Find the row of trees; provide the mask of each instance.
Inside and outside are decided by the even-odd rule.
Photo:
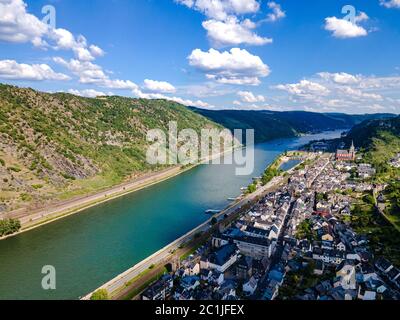
[[[4,220],[0,220],[0,237],[9,235],[19,231],[21,228],[21,224],[19,220],[13,219],[6,219]]]

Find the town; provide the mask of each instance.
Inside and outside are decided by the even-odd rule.
[[[356,233],[350,225],[354,207],[361,199],[368,198],[378,209],[382,192],[386,186],[372,183],[370,178],[377,172],[369,163],[355,163],[356,158],[360,159],[353,144],[349,150],[338,150],[336,154],[317,152],[296,167],[292,169],[287,182],[274,191],[266,194],[259,201],[232,223],[228,225],[221,225],[211,239],[145,290],[140,297],[144,300],[331,300],[396,300],[400,298],[400,270],[389,260],[372,252],[366,235]],[[394,166],[398,164],[399,158],[392,160]]]

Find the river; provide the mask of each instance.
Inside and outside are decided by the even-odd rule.
[[[255,145],[255,172],[250,176],[236,176],[234,165],[202,165],[171,179],[150,187],[86,210],[81,213],[74,215],[0,242],[0,299],[75,299],[90,292],[176,239],[203,222],[208,218],[204,211],[208,209],[222,209],[229,204],[228,198],[237,197],[241,193],[240,188],[248,185],[253,177],[260,176],[266,167],[283,151],[295,149],[315,139],[340,137],[341,130],[289,139],[284,139]],[[42,276],[41,272],[44,265],[50,265],[56,267],[56,290],[46,291],[41,288]]]

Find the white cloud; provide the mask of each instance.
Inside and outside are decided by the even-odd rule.
[[[189,99],[184,99],[177,97],[174,97],[170,98],[166,98],[168,99],[184,105],[186,106],[190,106],[202,108],[211,108],[213,107],[209,104],[203,101],[199,100],[193,101]]]
[[[400,0],[380,0],[380,4],[385,7],[388,8],[400,8]]]
[[[287,84],[283,85],[283,84],[276,86],[276,89],[283,90],[295,96],[308,99],[312,99],[316,96],[324,96],[328,95],[330,91],[324,86],[318,83],[312,81],[306,80],[302,80],[298,83],[292,84]]]
[[[281,84],[270,88],[287,92],[286,96],[278,96],[272,95],[275,101],[286,108],[291,109],[299,109],[320,112],[336,112],[359,113],[365,113],[381,111],[394,112],[400,113],[400,105],[398,104],[400,88],[400,77],[381,77],[358,75],[353,75],[345,72],[337,73],[321,72],[312,77],[293,84]]]
[[[6,79],[17,80],[30,80],[34,81],[53,80],[63,81],[71,79],[67,75],[60,73],[54,72],[52,68],[46,64],[35,64],[31,65],[27,64],[22,64],[18,63],[14,60],[0,60],[0,78]]]
[[[88,61],[94,60],[95,58],[104,54],[103,50],[97,46],[93,45],[88,46],[86,39],[82,36],[75,37],[70,31],[61,28],[55,29],[52,28],[40,20],[35,16],[27,12],[25,2],[21,0],[0,0],[0,40],[15,43],[24,43],[31,42],[35,47],[52,48],[56,50],[71,50],[79,60]]]
[[[88,46],[86,38],[81,35],[76,38],[72,33],[65,29],[60,28],[58,29],[53,29],[49,31],[49,37],[55,42],[54,49],[59,50],[69,50],[73,51],[75,55],[79,60],[84,61],[93,61],[96,57],[104,55],[104,51],[99,47],[94,45]]]
[[[26,4],[21,0],[0,0],[0,40],[17,43],[31,42],[35,45],[41,44],[43,35],[48,31],[48,27],[33,15],[26,13]]]
[[[355,23],[358,23],[363,21],[367,21],[369,20],[369,16],[364,12],[359,12],[359,13],[354,19]]]
[[[227,19],[231,15],[240,15],[254,13],[258,12],[260,8],[259,2],[255,0],[176,0],[176,2],[185,5],[190,8],[198,11],[202,13],[209,18],[217,20],[223,20]]]
[[[267,3],[268,7],[272,10],[272,13],[269,13],[267,16],[267,21],[274,22],[275,22],[286,17],[286,14],[282,9],[280,5],[273,1]]]
[[[99,47],[95,45],[90,45],[89,49],[93,56],[96,57],[100,57],[105,55],[105,52]]]
[[[136,88],[132,90],[132,91],[135,96],[139,98],[146,99],[160,99],[167,100],[179,103],[186,106],[190,106],[202,108],[210,108],[213,107],[209,104],[203,101],[199,100],[195,101],[174,96],[171,97],[160,93],[146,93],[142,92],[139,88]]]
[[[359,83],[361,79],[360,78],[359,76],[355,76],[347,73],[341,72],[343,73],[333,73],[323,72],[318,74],[320,77],[326,80],[331,80],[339,84],[354,84]]]
[[[247,91],[239,91],[237,94],[241,99],[244,102],[250,103],[265,102],[265,97],[261,95],[255,95],[251,92]]]
[[[205,73],[207,78],[214,80],[220,83],[231,84],[236,84],[259,85],[261,77],[267,77],[270,73],[269,67],[257,56],[251,54],[246,50],[237,48],[233,48],[229,51],[219,52],[218,50],[210,49],[207,53],[199,49],[195,49],[188,58],[190,65]]]
[[[241,22],[236,18],[237,17],[232,16],[226,19],[225,21],[211,20],[204,21],[202,24],[207,31],[208,36],[211,41],[218,46],[227,46],[244,44],[255,45],[263,45],[274,42],[269,38],[262,37],[251,31],[256,28],[256,24],[251,21],[248,18]]]
[[[81,90],[71,89],[67,92],[78,96],[93,98],[112,95],[111,91],[109,94],[103,92],[92,89],[87,89]]]
[[[365,13],[361,12],[358,16],[355,17],[355,21],[353,22],[349,20],[341,19],[334,17],[329,17],[325,19],[325,30],[330,31],[334,37],[343,39],[348,38],[352,38],[366,36],[368,35],[368,31],[363,27],[357,24],[358,23],[369,19]]]
[[[255,45],[264,45],[272,42],[272,39],[260,36],[253,31],[258,26],[248,18],[244,19],[243,15],[250,14],[254,14],[258,13],[260,9],[260,5],[259,1],[253,0],[176,0],[176,2],[203,13],[208,19],[201,24],[207,32],[208,37],[213,44],[219,47],[226,46],[234,46],[242,44]]]
[[[124,90],[131,90],[134,96],[145,99],[164,99],[177,102],[189,106],[193,106],[205,108],[211,106],[207,103],[200,100],[194,101],[173,96],[173,98],[162,93],[172,93],[176,91],[174,87],[167,82],[156,81],[147,79],[144,82],[144,88],[152,92],[143,92],[138,85],[129,80],[112,79],[105,73],[101,67],[88,61],[81,61],[74,59],[67,61],[57,56],[53,61],[67,68],[75,75],[79,77],[79,81],[84,84],[90,84],[109,89]],[[71,93],[92,97],[102,95],[102,92],[93,90],[85,90],[83,91],[75,91]]]
[[[127,89],[132,90],[138,87],[136,84],[129,80],[110,79],[100,66],[88,61],[82,61],[74,59],[67,61],[59,57],[52,59],[57,63],[65,67],[69,70],[75,75],[79,78],[80,83],[87,84],[94,84],[103,87],[113,89]]]
[[[158,81],[146,79],[145,81],[144,79],[144,88],[150,91],[155,92],[168,93],[172,93],[176,92],[176,88],[171,84],[167,82],[163,81]]]

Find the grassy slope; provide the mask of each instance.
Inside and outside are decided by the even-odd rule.
[[[13,209],[29,203],[38,204],[55,199],[65,199],[75,195],[84,194],[114,185],[132,177],[159,169],[147,164],[145,157],[147,147],[146,136],[149,129],[158,128],[168,131],[168,121],[177,121],[179,129],[192,128],[198,132],[203,128],[214,128],[219,126],[179,104],[163,100],[148,100],[113,97],[92,99],[79,97],[68,94],[47,94],[28,89],[22,89],[0,84],[0,177],[1,181],[0,198],[0,209]]]

